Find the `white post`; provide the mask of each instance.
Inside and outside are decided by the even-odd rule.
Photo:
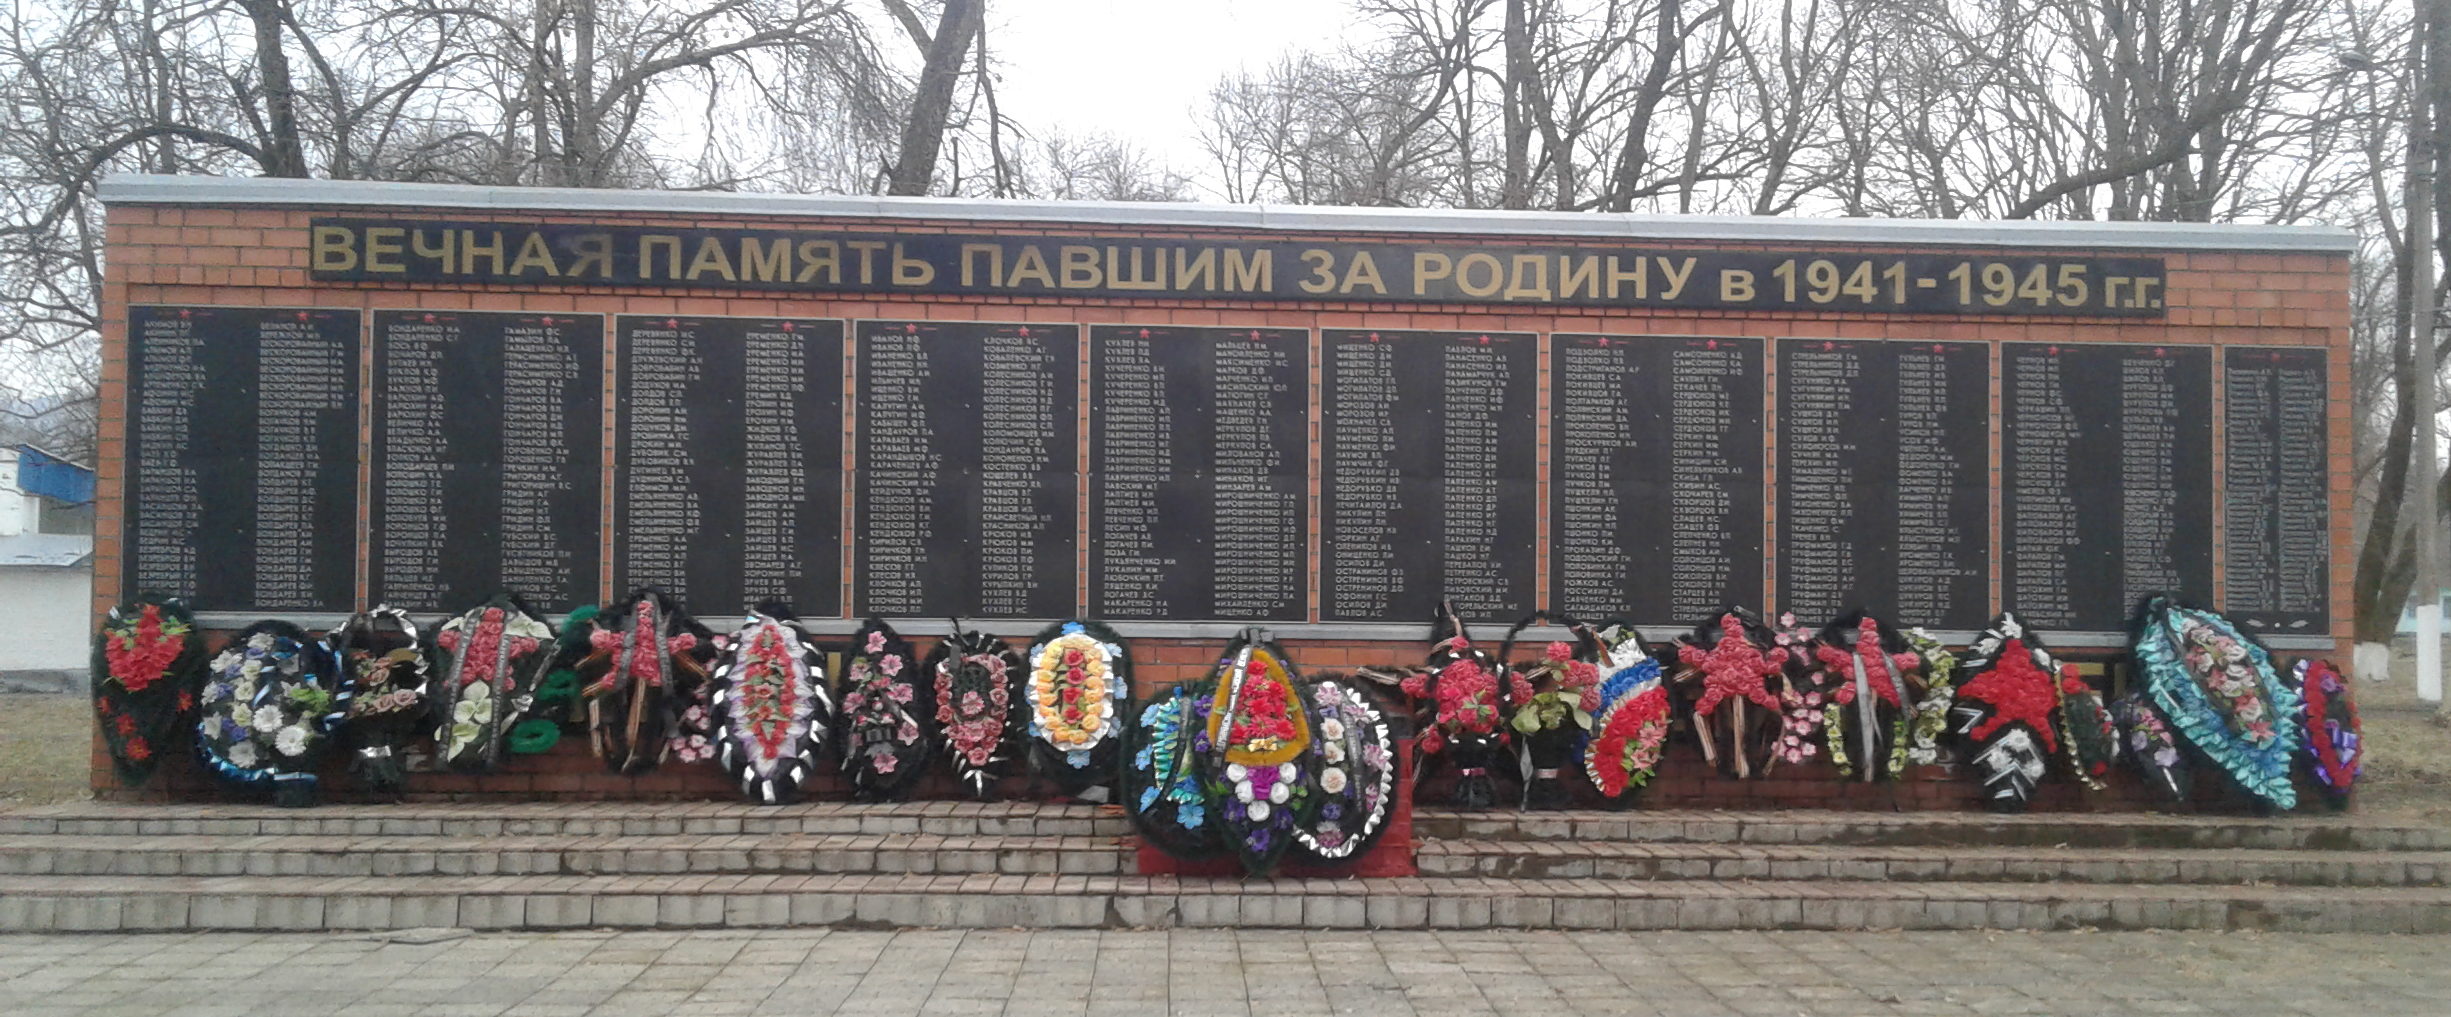
[[[2438,509],[2436,487],[2438,473],[2435,273],[2435,257],[2432,230],[2436,150],[2432,118],[2437,11],[2435,0],[2416,0],[2409,150],[2410,253],[2413,260],[2411,310],[2416,383],[2415,406],[2414,495],[2411,506],[2416,564],[2416,685],[2421,701],[2438,704],[2443,701],[2441,645],[2443,622],[2437,540]]]

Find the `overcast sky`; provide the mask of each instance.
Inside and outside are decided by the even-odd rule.
[[[1131,140],[1184,171],[1196,170],[1201,160],[1190,115],[1219,76],[1242,66],[1260,67],[1291,51],[1331,45],[1349,18],[1345,0],[1010,0],[991,4],[989,46],[1002,70],[998,97],[1007,114],[1029,128],[1056,127],[1075,134],[1108,133]]]

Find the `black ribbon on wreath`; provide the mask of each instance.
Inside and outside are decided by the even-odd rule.
[[[1511,740],[1505,725],[1500,679],[1504,669],[1493,655],[1472,645],[1468,632],[1449,601],[1441,601],[1432,618],[1431,650],[1423,669],[1406,677],[1400,687],[1414,702],[1417,715],[1426,710],[1426,719],[1417,725],[1416,751],[1423,757],[1443,757],[1457,774],[1452,803],[1460,809],[1479,810],[1494,806],[1497,794],[1491,768],[1502,760]]]
[[[1544,810],[1563,809],[1571,803],[1571,793],[1561,775],[1575,763],[1576,747],[1589,735],[1598,705],[1602,644],[1588,626],[1570,615],[1541,611],[1520,618],[1505,635],[1498,656],[1507,675],[1503,687],[1508,713],[1508,724],[1517,736],[1517,758],[1523,782],[1523,808]],[[1541,623],[1565,627],[1573,638],[1546,643],[1537,661],[1517,661],[1513,650],[1525,629]]]

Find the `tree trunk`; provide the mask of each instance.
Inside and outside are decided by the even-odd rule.
[[[555,148],[552,137],[546,50],[552,35],[552,26],[557,16],[556,0],[535,0],[526,87],[533,151],[531,156],[535,175],[529,182],[545,186],[561,184],[560,175],[555,169]]]
[[[950,114],[951,100],[974,35],[983,19],[984,0],[946,0],[937,29],[929,43],[909,116],[904,124],[897,162],[889,178],[888,195],[925,195],[932,185],[938,156]]]
[[[2451,238],[2437,234],[2435,248],[2421,251],[2404,239],[2397,245],[2400,255],[2395,270],[2399,298],[2395,306],[2394,407],[2379,460],[2375,502],[2353,577],[2353,631],[2356,641],[2371,644],[2388,643],[2396,633],[2401,611],[2409,603],[2416,567],[2409,527],[2440,524],[2440,520],[2404,519],[2404,506],[2411,480],[2415,427],[2436,425],[2433,421],[2415,421],[2416,384],[2438,384],[2438,379],[2419,379],[2414,367],[2414,341],[2432,341],[2435,329],[2412,319],[2414,257],[2436,257],[2451,249]],[[2451,96],[2451,68],[2441,59],[2446,25],[2436,24],[2411,47],[2416,65],[2410,81],[2411,121],[2430,131],[2437,155],[2444,151],[2446,125],[2439,114]],[[2437,504],[2451,504],[2451,473],[2437,482]],[[2415,206],[2417,173],[2406,177],[2403,208]],[[2440,202],[2450,182],[2435,174],[2435,198]],[[2417,596],[2437,596],[2439,591],[2415,591]]]
[[[1528,107],[1531,88],[1531,50],[1526,6],[1529,0],[1506,0],[1504,33],[1505,69],[1503,85],[1504,177],[1500,202],[1504,209],[1525,209],[1530,203],[1529,150],[1531,122]]]
[[[142,15],[143,43],[146,62],[140,79],[151,92],[154,123],[161,124],[173,123],[172,82],[168,60],[162,47],[161,14],[156,0],[147,0]],[[166,134],[153,140],[150,172],[162,174],[177,173],[178,167],[173,139]]]
[[[1649,133],[1655,112],[1664,98],[1668,82],[1682,43],[1685,27],[1682,23],[1680,0],[1663,0],[1656,15],[1659,19],[1650,60],[1635,97],[1626,140],[1622,148],[1603,207],[1610,212],[1630,212],[1642,171],[1649,162]]]
[[[567,183],[571,186],[604,186],[608,176],[601,147],[600,103],[595,92],[595,36],[597,24],[596,0],[575,0],[574,31],[570,59],[572,78],[571,97],[572,127],[564,141],[570,170]]]
[[[295,113],[296,93],[283,44],[283,0],[241,0],[254,29],[257,69],[260,76],[265,115],[263,154],[260,163],[267,177],[306,177],[307,171]]]

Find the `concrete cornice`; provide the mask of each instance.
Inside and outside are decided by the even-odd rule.
[[[690,191],[641,191],[165,175],[113,175],[102,180],[98,192],[106,203],[193,206],[270,206],[345,209],[463,209],[473,213],[638,213],[749,217],[806,217],[1195,228],[1300,233],[1442,234],[1637,242],[1739,242],[2152,251],[2206,250],[2348,254],[2358,246],[2353,232],[2337,227],[2142,222],[1953,220],[1613,214],[1561,212],[1122,202],[1061,202],[920,197],[836,196]]]

